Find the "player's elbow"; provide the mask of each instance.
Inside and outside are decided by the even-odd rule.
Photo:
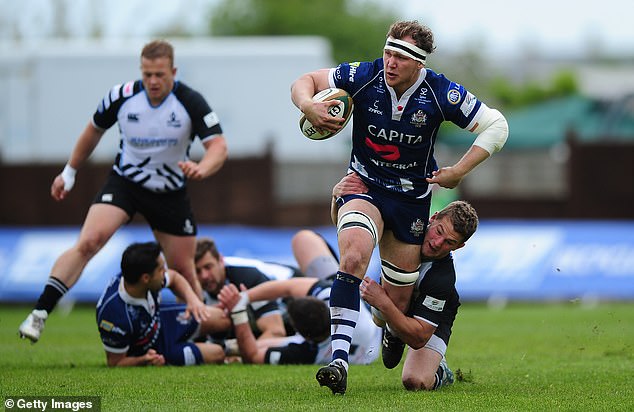
[[[409,336],[405,338],[402,338],[405,343],[411,348],[415,350],[421,349],[421,348],[425,347],[431,336],[432,335],[426,332],[418,331],[418,333]]]
[[[481,124],[474,131],[479,134],[474,143],[474,145],[481,147],[491,154],[500,151],[507,141],[509,133],[509,127],[506,118],[496,109],[485,108],[485,109],[480,119]]]
[[[247,364],[257,364],[257,349],[253,348],[254,349],[241,350],[240,353],[242,361],[242,363]]]
[[[215,154],[221,163],[223,163],[227,160],[228,156],[228,147],[224,135],[220,135],[215,137],[213,141],[214,148]]]

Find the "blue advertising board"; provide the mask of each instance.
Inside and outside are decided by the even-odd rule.
[[[457,275],[457,287],[463,301],[495,298],[536,300],[547,299],[634,299],[634,221],[490,221],[482,221],[477,232],[464,247],[454,253]],[[79,235],[79,228],[58,227],[54,228],[21,228],[1,227],[0,232],[0,302],[35,302],[45,284],[55,260],[62,252],[73,245]],[[201,225],[199,235],[214,237],[223,255],[247,257],[290,264],[294,263],[290,242],[296,228],[275,229],[240,226],[221,226]],[[118,232],[87,266],[81,278],[64,299],[68,302],[95,302],[110,279],[118,272],[121,253],[131,242],[152,240],[152,234],[146,226],[127,226]],[[368,274],[376,279],[381,271],[378,256],[375,252]],[[315,228],[332,243],[336,244],[335,228],[330,227]]]

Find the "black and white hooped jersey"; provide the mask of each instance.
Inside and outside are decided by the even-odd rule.
[[[438,168],[434,156],[434,146],[441,123],[449,120],[461,128],[472,129],[480,115],[481,102],[461,85],[447,79],[444,75],[436,73],[429,69],[422,69],[418,80],[398,100],[394,89],[385,84],[383,58],[370,62],[343,63],[329,71],[329,86],[344,89],[352,96],[354,103],[352,137],[353,143],[349,167],[360,175],[365,182],[411,198],[422,198],[430,194],[431,188],[425,179]]]
[[[264,262],[259,260],[232,256],[224,256],[224,260],[226,276],[226,284],[231,283],[240,289],[240,284],[244,284],[249,289],[267,281],[278,279],[285,279],[302,275],[298,269],[291,266],[276,263]],[[248,304],[255,320],[267,315],[274,314],[281,314],[280,306],[278,300],[268,301],[252,302]],[[205,300],[207,304],[212,304],[217,303],[217,297],[205,292]]]
[[[434,333],[448,345],[452,327],[460,305],[459,296],[455,287],[456,277],[452,255],[450,254],[444,258],[429,262],[423,262],[414,290],[408,315],[428,323],[436,328]]]
[[[141,81],[137,80],[113,87],[102,100],[93,116],[93,123],[95,127],[106,130],[118,122],[120,134],[120,147],[113,168],[117,173],[149,190],[157,192],[166,192],[178,190],[184,187],[186,179],[177,162],[188,160],[190,146],[196,136],[203,142],[222,132],[217,115],[212,110],[201,94],[181,82],[175,82],[173,90],[160,105],[155,107],[151,105]]]
[[[159,313],[160,297],[159,293],[148,291],[145,299],[137,298],[130,296],[125,289],[123,277],[119,274],[113,278],[98,300],[96,308],[96,318],[99,332],[105,350],[112,353],[123,354],[130,356],[140,356],[144,354],[151,348],[157,347],[161,325]],[[165,272],[165,285],[169,285],[169,274]]]
[[[265,364],[315,364],[324,365],[329,363],[332,359],[331,338],[319,343],[307,341],[302,335],[297,334],[284,338],[283,342],[275,347],[270,347],[265,354]],[[369,364],[378,358],[381,341],[381,330],[373,323],[371,313],[362,301],[359,316],[351,344],[349,356],[349,364]],[[308,291],[307,296],[311,296],[322,300],[329,305],[332,282],[318,279]]]

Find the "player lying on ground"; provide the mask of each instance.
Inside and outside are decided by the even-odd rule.
[[[229,256],[223,256],[219,251],[213,239],[209,238],[202,238],[197,240],[197,245],[195,259],[196,274],[203,290],[204,299],[207,304],[218,304],[217,296],[223,286],[230,283],[238,286],[242,284],[249,288],[273,279],[303,276],[297,268],[285,265],[260,261],[260,260]],[[253,302],[248,305],[249,322],[256,337],[260,339],[286,336],[287,332],[280,307],[276,298],[268,301]],[[214,338],[222,338],[221,335]]]
[[[132,244],[123,253],[121,264],[121,273],[114,277],[101,296],[97,304],[97,325],[106,354],[108,366],[179,365],[190,365],[206,363],[223,363],[225,358],[223,348],[219,345],[211,343],[195,343],[191,341],[200,334],[208,334],[228,329],[231,325],[230,320],[221,309],[207,306],[202,302],[185,278],[175,271],[166,268],[159,244],[153,242]],[[170,288],[176,296],[182,299],[186,304],[175,303],[162,305],[160,301],[160,290],[165,287]]]
[[[313,231],[300,231],[292,239],[293,250],[300,269],[307,276],[283,280],[277,280],[266,282],[244,291],[240,292],[234,284],[225,285],[219,295],[220,303],[231,312],[238,346],[234,351],[240,354],[244,363],[287,364],[327,364],[331,357],[329,302],[333,275],[337,273],[338,263],[336,257],[324,239]],[[293,297],[287,307],[289,319],[297,334],[286,338],[276,338],[256,341],[247,321],[245,309],[249,302],[274,299],[282,297]],[[380,345],[381,331],[372,321],[371,314],[366,305],[361,304],[359,320],[351,343],[350,362],[354,364],[369,364],[378,357],[378,349]]]

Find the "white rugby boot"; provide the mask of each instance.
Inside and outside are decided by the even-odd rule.
[[[19,328],[19,334],[22,339],[27,338],[33,343],[36,343],[39,339],[42,332],[43,331],[48,314],[45,310],[36,310],[34,309],[27,317],[22,323]]]

